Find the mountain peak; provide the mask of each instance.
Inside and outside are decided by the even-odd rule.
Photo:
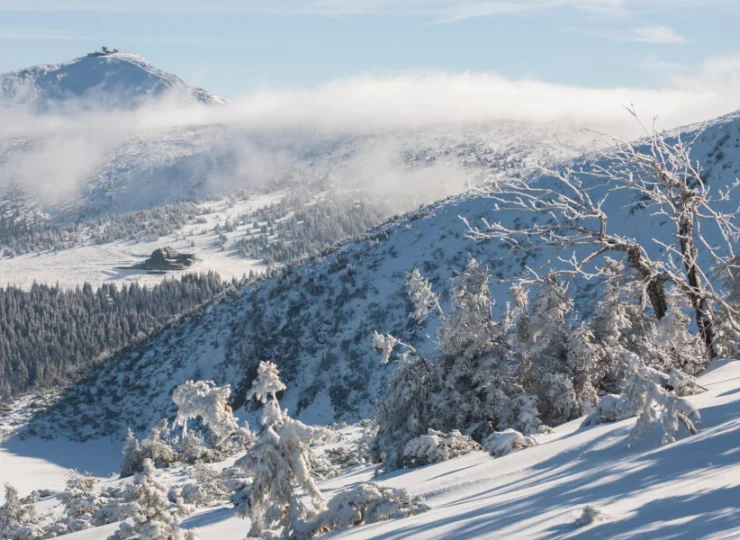
[[[176,75],[161,70],[141,56],[104,47],[100,50],[62,63],[39,65],[0,75],[0,103],[25,108],[33,112],[42,113],[60,109],[77,108],[135,109],[150,100],[170,96],[187,103],[197,103],[207,105],[222,105],[227,102],[203,89],[188,85]]]

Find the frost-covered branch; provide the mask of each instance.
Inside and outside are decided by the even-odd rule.
[[[616,140],[611,151],[589,169],[548,171],[533,181],[514,179],[498,183],[484,194],[494,202],[496,210],[529,213],[545,218],[542,222],[519,228],[510,227],[500,222],[486,222],[482,228],[467,223],[469,236],[475,239],[498,239],[512,248],[528,251],[547,248],[556,252],[568,268],[557,272],[590,279],[597,275],[588,270],[599,257],[610,252],[622,253],[627,265],[639,275],[645,292],[659,319],[667,313],[665,283],[671,283],[688,299],[696,315],[696,321],[709,356],[716,356],[715,310],[719,309],[732,328],[740,329],[740,312],[726,301],[722,292],[715,287],[712,272],[702,266],[702,262],[725,274],[733,276],[739,272],[734,246],[740,240],[739,207],[733,205],[731,195],[740,185],[737,181],[725,191],[709,189],[699,165],[690,158],[691,145],[679,139],[674,144],[653,128],[643,146]],[[637,207],[665,219],[673,224],[673,243],[660,242],[665,252],[659,259],[651,259],[647,247],[637,240],[612,232],[605,207],[608,200],[625,191],[637,201]],[[719,244],[710,240],[707,231],[714,227]],[[637,119],[634,108],[628,111]]]

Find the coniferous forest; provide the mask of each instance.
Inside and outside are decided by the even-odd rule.
[[[128,345],[138,342],[163,328],[167,323],[215,298],[228,290],[235,290],[234,283],[222,281],[218,274],[210,272],[206,274],[186,274],[181,280],[168,279],[153,287],[142,286],[135,282],[119,286],[114,283],[104,285],[95,290],[87,283],[81,288],[67,290],[42,284],[34,284],[29,291],[10,286],[0,289],[0,394],[4,396],[50,385],[63,384],[71,380],[108,354]]]

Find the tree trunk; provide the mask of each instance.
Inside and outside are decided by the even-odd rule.
[[[649,284],[647,288],[648,297],[658,319],[659,320],[665,316],[667,312],[667,304],[664,281],[660,279],[653,279]]]
[[[690,298],[695,311],[695,315],[698,328],[706,347],[710,359],[717,356],[715,344],[716,337],[711,309],[707,302],[700,282],[698,266],[696,262],[697,252],[693,237],[693,220],[686,215],[680,217],[679,226],[679,233],[682,256],[687,275],[687,282],[690,288]]]
[[[633,268],[644,278],[650,280],[647,286],[648,297],[658,319],[662,319],[667,314],[667,303],[665,291],[665,281],[659,276],[654,276],[654,272],[650,263],[645,261],[638,245],[632,245],[626,250],[628,254],[628,265]]]

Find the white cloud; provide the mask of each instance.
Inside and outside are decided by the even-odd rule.
[[[581,28],[565,27],[563,31],[580,35],[618,41],[654,44],[678,44],[689,43],[686,39],[674,30],[668,27],[660,25],[647,25],[634,28],[628,32],[608,30],[600,30],[596,28]]]
[[[622,106],[634,103],[645,117],[660,116],[662,127],[673,127],[730,111],[737,106],[737,89],[740,84],[740,57],[707,60],[697,77],[688,78],[677,73],[665,75],[663,89],[589,88],[549,83],[534,79],[509,79],[495,74],[471,73],[426,72],[387,77],[364,75],[333,81],[312,89],[264,89],[236,99],[226,108],[195,108],[184,110],[163,105],[133,114],[82,115],[76,128],[79,132],[116,126],[126,131],[188,125],[219,124],[251,126],[255,130],[296,130],[342,132],[367,132],[452,124],[459,125],[504,120],[546,123],[564,120],[582,125],[600,125],[606,129],[627,119]],[[7,121],[0,124],[0,135],[17,134],[42,129],[53,133],[70,121],[64,117],[14,121],[6,116]]]
[[[136,112],[89,112],[59,116],[32,117],[16,109],[3,109],[0,137],[35,136],[41,141],[28,156],[22,156],[9,164],[11,175],[38,187],[39,196],[55,199],[73,194],[110,149],[135,136],[143,136],[175,127],[217,125],[209,155],[223,155],[229,148],[236,148],[244,167],[261,168],[290,161],[275,151],[244,147],[239,136],[244,132],[257,134],[260,140],[319,141],[338,135],[389,135],[402,142],[420,133],[460,133],[472,125],[487,124],[489,129],[502,130],[514,140],[539,132],[540,140],[564,140],[575,148],[583,142],[583,127],[628,139],[642,134],[622,107],[633,103],[646,121],[657,115],[660,128],[670,128],[711,118],[735,109],[740,85],[740,57],[708,59],[694,77],[688,77],[677,67],[675,73],[666,72],[661,89],[606,88],[598,89],[554,84],[532,79],[512,80],[494,74],[429,72],[386,77],[359,76],[327,83],[311,90],[267,89],[247,95],[223,108],[181,108],[163,102]],[[389,165],[390,175],[381,176],[366,164],[379,163],[383,148],[355,163],[358,169],[348,171],[346,178],[360,177],[365,168],[389,186],[400,183]],[[467,177],[440,169],[437,196],[445,194],[442,178],[454,178],[459,182]]]
[[[0,39],[9,40],[36,40],[51,41],[55,40],[70,41],[84,41],[90,39],[87,37],[58,30],[44,28],[34,27],[6,26],[0,26]]]
[[[636,28],[633,30],[631,35],[626,38],[628,40],[638,42],[660,44],[672,44],[685,43],[688,41],[674,30],[668,27],[660,25],[650,25]]]
[[[740,89],[740,56],[723,56],[708,59],[702,63],[699,69],[695,71],[695,75],[689,76],[679,71],[673,73],[672,80],[674,84],[694,92],[717,91],[733,93],[736,97]]]
[[[123,2],[112,0],[100,0],[96,2],[85,0],[0,0],[0,11],[78,11],[101,12],[217,13],[258,12],[294,14],[353,14],[366,13],[429,16],[448,20],[482,16],[489,16],[560,7],[570,7],[591,12],[596,11],[625,11],[628,0],[483,0],[468,2],[461,2],[457,0],[247,0],[130,0]]]

